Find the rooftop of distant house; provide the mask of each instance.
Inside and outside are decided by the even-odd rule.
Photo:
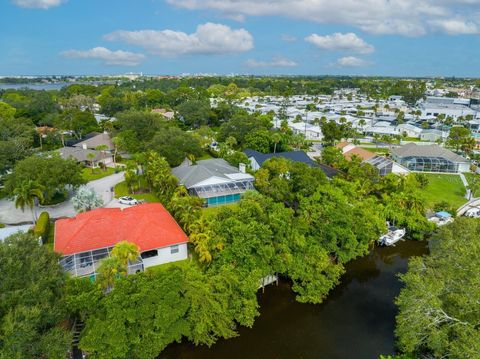
[[[231,165],[223,159],[219,158],[211,159],[197,161],[196,164],[190,164],[189,162],[185,162],[181,165],[172,169],[172,173],[178,178],[181,184],[188,188],[190,188],[196,185],[203,184],[205,181],[214,177],[220,181],[228,182],[233,181],[253,180],[253,176],[247,173],[243,173],[237,168]]]
[[[253,157],[260,167],[263,163],[271,158],[284,158],[296,162],[304,163],[311,167],[318,167],[324,172],[326,176],[330,178],[336,175],[338,172],[337,170],[331,167],[321,164],[317,163],[313,160],[303,151],[293,151],[273,153],[264,154],[255,150],[250,149],[246,149],[244,152],[249,158]]]
[[[435,144],[425,145],[418,145],[414,143],[409,143],[400,147],[392,149],[392,155],[399,157],[440,157],[449,160],[453,162],[469,162],[467,159],[451,151],[440,146]]]
[[[341,150],[342,150],[343,156],[348,160],[350,160],[355,156],[359,157],[362,161],[366,161],[376,156],[376,154],[372,152],[356,146],[348,142],[343,142],[337,143],[336,147]]]
[[[93,133],[89,135],[86,139],[74,144],[73,146],[76,147],[86,148],[91,149],[95,149],[99,146],[103,146],[104,145],[108,147],[108,150],[113,150],[114,146],[110,136],[108,133],[104,132],[105,133]]]

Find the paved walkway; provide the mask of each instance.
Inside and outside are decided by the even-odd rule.
[[[31,212],[29,208],[25,208],[24,212],[20,209],[15,208],[14,202],[4,199],[0,201],[0,223],[9,224],[21,224],[32,223],[33,220]],[[92,187],[101,198],[107,206],[113,199],[113,192],[110,190],[117,184],[124,181],[124,172],[120,172],[88,183],[87,186]],[[73,217],[76,214],[71,199],[56,206],[48,207],[38,207],[37,205],[35,209],[37,214],[43,211],[47,211],[50,215],[51,218]]]

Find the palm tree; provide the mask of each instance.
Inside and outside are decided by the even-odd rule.
[[[92,173],[94,173],[94,160],[96,156],[95,153],[91,152],[87,154],[87,158],[89,161],[91,165]]]
[[[470,181],[468,188],[470,190],[469,195],[469,200],[470,200],[475,197],[475,194],[479,192],[480,188],[480,180],[478,175],[476,174],[474,174]]]
[[[129,262],[133,262],[137,260],[139,256],[139,249],[137,245],[133,243],[126,241],[121,241],[116,244],[112,250],[111,256],[115,258],[119,261],[121,268],[122,273],[127,274],[128,264]]]
[[[282,138],[279,132],[274,132],[272,135],[272,140],[274,143],[274,153],[276,153],[277,145],[282,139]]]
[[[103,144],[102,145],[98,145],[95,149],[98,151],[100,151],[102,156],[101,155],[104,165],[105,165],[105,157],[106,151],[110,148],[107,145]],[[106,171],[106,166],[103,166],[104,167],[104,171]]]
[[[115,281],[121,273],[121,264],[118,258],[114,257],[107,257],[102,260],[97,270],[97,281],[103,290],[108,291],[113,287]]]
[[[16,208],[20,207],[23,212],[26,205],[31,208],[34,224],[36,221],[36,215],[34,207],[35,205],[35,200],[42,201],[43,199],[43,192],[44,188],[36,182],[32,180],[22,182],[19,186],[14,189],[13,193],[15,197],[15,206]]]

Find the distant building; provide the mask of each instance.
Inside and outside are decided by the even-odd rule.
[[[266,161],[272,158],[284,158],[292,161],[306,164],[310,167],[317,167],[321,169],[327,177],[331,178],[339,172],[335,169],[326,165],[318,164],[314,161],[303,151],[295,151],[274,153],[264,154],[254,150],[250,149],[246,149],[244,152],[249,159],[250,164],[253,171],[257,171],[263,164]]]
[[[359,147],[347,142],[340,142],[336,147],[343,151],[341,152],[345,158],[350,161],[355,156],[362,160],[363,163],[367,163],[371,165],[376,168],[381,176],[384,176],[390,173],[399,174],[405,174],[410,173],[408,169],[401,165],[384,156],[379,156],[374,153]]]
[[[94,134],[86,139],[76,143],[72,146],[74,147],[86,149],[90,149],[94,150],[100,146],[106,146],[108,152],[109,151],[113,151],[114,149],[114,145],[108,133],[104,132],[105,133],[100,133]]]
[[[159,203],[150,203],[122,209],[118,208],[101,208],[79,214],[73,218],[56,220],[55,228],[54,251],[62,255],[60,262],[65,271],[73,276],[80,277],[88,276],[94,280],[101,260],[109,256],[115,244],[123,240],[136,244],[140,252],[140,257],[134,262],[128,264],[128,274],[135,273],[149,267],[170,262],[186,259],[188,255],[187,247],[188,239],[186,235],[167,210]]]
[[[420,128],[411,124],[410,124],[404,123],[406,124],[401,124],[397,126],[397,130],[399,131],[400,135],[403,135],[405,132],[408,138],[409,137],[419,138],[422,132],[422,128]]]
[[[113,162],[113,157],[109,154],[103,154],[99,151],[77,147],[64,147],[56,150],[60,155],[63,159],[67,159],[72,158],[78,162],[89,166],[93,164],[97,164],[102,161],[105,165]]]
[[[175,113],[166,109],[160,108],[155,108],[157,109],[152,109],[151,112],[154,113],[159,114],[168,120],[172,120],[175,116]]]
[[[185,186],[191,195],[194,195],[204,199],[208,207],[216,206],[238,202],[244,192],[254,188],[253,184],[254,180],[253,176],[245,172],[245,165],[240,164],[240,170],[232,166],[226,161],[222,159],[209,159],[207,160],[199,160],[196,164],[192,165],[185,163],[178,167],[172,169],[172,173],[177,177],[181,185]]]
[[[440,130],[434,129],[426,129],[421,132],[420,137],[421,141],[435,142],[439,140],[444,140],[448,137],[448,133]]]
[[[85,139],[79,142],[74,143],[70,146],[67,146],[56,150],[63,159],[73,158],[78,162],[87,165],[95,165],[101,162],[106,165],[113,163],[113,158],[114,146],[108,133],[92,133]],[[96,150],[100,146],[104,146],[105,150]]]
[[[412,171],[425,172],[437,172],[456,173],[469,171],[470,165],[470,161],[461,156],[458,155],[449,150],[434,144],[430,145],[418,145],[414,143],[410,143],[394,149],[391,152],[393,159],[407,168]]]

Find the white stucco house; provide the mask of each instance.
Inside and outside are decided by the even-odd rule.
[[[167,210],[159,203],[150,203],[122,209],[118,208],[101,208],[78,214],[77,217],[58,220],[55,227],[54,251],[62,255],[60,263],[66,272],[76,277],[88,277],[95,279],[101,260],[109,256],[115,244],[121,241],[127,241],[133,243],[138,247],[140,255],[135,262],[129,263],[128,270],[129,274],[140,272],[149,267],[176,261],[187,259],[188,255],[188,238]]]

